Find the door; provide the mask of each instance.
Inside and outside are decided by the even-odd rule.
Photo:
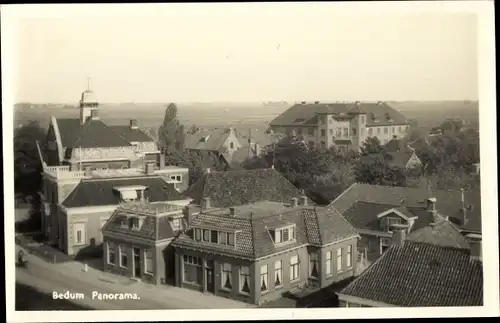
[[[213,269],[211,268],[206,268],[206,277],[207,291],[211,293],[214,293],[214,284]]]
[[[135,248],[134,246],[133,251],[133,255],[134,265],[133,276],[136,277],[141,277],[141,265],[140,248]]]

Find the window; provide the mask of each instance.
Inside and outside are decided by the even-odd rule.
[[[352,266],[352,245],[348,245],[347,248],[347,253],[346,264],[347,268],[351,268]]]
[[[171,222],[172,223],[172,227],[174,231],[177,231],[181,229],[181,219],[179,218],[173,218]]]
[[[391,127],[392,134],[393,133],[395,133],[395,127]]]
[[[299,260],[298,255],[295,255],[290,258],[290,281],[294,281],[299,279]]]
[[[360,131],[360,135],[363,136],[364,136],[365,129],[363,128],[361,128]]]
[[[264,292],[268,290],[268,265],[262,265],[261,268],[260,276],[261,286],[261,292]]]
[[[218,231],[212,230],[210,230],[210,242],[213,243],[218,243]]]
[[[333,120],[331,119],[329,119],[329,124],[332,124],[333,122]]]
[[[385,226],[384,231],[391,232],[393,232],[390,230],[392,225],[399,224],[401,224],[401,218],[397,217],[391,217],[387,216],[385,220]]]
[[[203,241],[208,242],[210,241],[210,230],[207,229],[203,229]]]
[[[321,129],[321,135],[323,138],[326,134],[326,130],[325,129]]]
[[[390,247],[391,243],[391,239],[389,238],[380,238],[380,240],[381,254],[382,254]]]
[[[234,147],[234,143],[232,142],[230,142],[230,149],[233,149]]]
[[[313,141],[309,141],[308,144],[310,148],[314,148],[314,142]]]
[[[365,123],[365,116],[363,115],[360,116],[360,121],[361,123]]]
[[[368,135],[371,136],[373,135],[373,130],[374,129],[370,128],[368,130]]]
[[[308,128],[308,135],[309,135],[313,136],[314,134],[314,128]]]
[[[322,116],[320,117],[321,123],[321,124],[325,124],[326,120],[326,116]]]
[[[338,248],[336,252],[336,266],[337,272],[341,272],[342,270],[342,248]]]
[[[314,278],[318,278],[319,276],[318,266],[319,266],[318,256],[316,253],[312,253],[310,254],[309,255],[309,263],[310,261],[309,270],[309,276]]]
[[[250,294],[250,271],[249,267],[245,266],[241,266],[240,269],[240,280],[239,278],[240,286],[240,293],[249,294]]]
[[[342,138],[342,130],[341,128],[337,128],[336,131],[336,137],[340,138],[341,136]]]
[[[86,223],[75,223],[74,225],[73,223],[74,239],[74,244],[77,245],[85,245],[86,243]]]
[[[197,228],[196,228],[194,232],[195,232],[195,240],[200,241],[201,241],[201,229]]]
[[[329,134],[332,135],[333,135],[333,129],[329,129]]]
[[[326,271],[325,272],[327,276],[331,275],[332,273],[332,252],[330,251],[329,250],[326,254],[325,264],[326,268],[325,267]]]
[[[183,281],[189,283],[197,285],[202,285],[202,261],[200,257],[196,257],[184,255],[184,270]]]
[[[221,269],[222,267],[222,280],[221,278],[222,289],[231,290],[232,290],[232,269],[231,264],[227,263],[223,263]]]
[[[154,272],[153,267],[153,249],[146,249],[145,252],[145,271],[146,273],[150,273],[152,274]]]
[[[400,125],[398,128],[398,132],[401,133],[402,133],[402,128]]]
[[[235,234],[233,233],[227,233],[227,237],[228,245],[233,246],[235,245]]]
[[[220,244],[226,245],[227,243],[227,233],[225,232],[219,232],[219,236],[218,239]]]
[[[357,133],[356,128],[352,128],[351,131],[352,129],[352,134],[354,137]]]
[[[131,225],[133,229],[139,229],[139,219],[135,218],[131,218],[130,221],[131,221]]]
[[[116,255],[115,249],[115,245],[111,243],[108,243],[108,264],[115,265],[115,253]]]
[[[377,134],[381,134],[381,128],[377,128]]]
[[[179,183],[180,182],[182,181],[182,176],[178,175],[177,174],[176,179]]]
[[[388,128],[386,127],[384,127],[384,134],[388,134]]]
[[[343,128],[343,136],[344,138],[348,138],[349,136],[348,128]]]
[[[120,265],[120,267],[127,267],[127,251],[125,245],[121,245],[120,243],[119,247]]]
[[[291,241],[295,239],[295,227],[291,227],[280,229],[275,229],[273,234],[273,231],[271,231],[271,234],[274,235],[274,240],[276,244]]]
[[[322,149],[326,148],[326,143],[323,141],[321,141],[321,147]]]
[[[275,272],[275,287],[279,287],[282,286],[283,282],[283,278],[282,280],[283,275],[282,262],[281,260],[277,260],[279,261],[275,261],[275,266],[274,264]]]

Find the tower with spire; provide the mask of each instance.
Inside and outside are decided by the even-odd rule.
[[[94,92],[90,89],[90,78],[87,78],[87,89],[81,94],[81,98],[79,103],[80,111],[80,123],[83,124],[90,119],[99,119],[98,112],[98,102]]]

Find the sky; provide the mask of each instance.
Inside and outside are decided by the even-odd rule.
[[[214,4],[154,5],[142,10],[112,10],[86,6],[87,10],[79,10],[76,4],[71,11],[57,11],[57,7],[47,5],[46,11],[18,17],[13,25],[15,62],[15,100],[25,102],[77,103],[81,92],[87,88],[88,77],[92,88],[101,102],[200,102],[285,100],[289,101],[410,100],[478,100],[477,21],[475,14],[446,11],[402,11],[370,12],[359,10],[342,11],[338,6],[328,4],[290,5]]]

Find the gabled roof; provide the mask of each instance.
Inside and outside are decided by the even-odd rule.
[[[65,207],[77,207],[94,206],[117,205],[120,203],[120,196],[113,188],[119,186],[142,185],[148,188],[144,193],[144,197],[151,202],[174,201],[187,199],[175,189],[173,184],[168,184],[160,176],[150,176],[148,177],[120,178],[92,179],[82,180],[77,186],[61,204]]]
[[[137,128],[133,130],[130,126],[126,125],[116,125],[114,126],[109,126],[110,128],[118,134],[129,142],[151,142],[155,140],[151,138],[151,137],[141,130]]]
[[[343,215],[348,210],[355,204],[359,202],[367,202],[376,204],[398,206],[404,206],[412,209],[412,212],[419,212],[418,209],[424,208],[426,204],[426,200],[430,197],[436,198],[436,207],[437,211],[441,216],[460,219],[464,218],[461,206],[461,192],[456,190],[434,190],[430,191],[422,188],[404,187],[398,187],[375,185],[355,183],[334,200],[330,205],[335,208]],[[466,229],[475,232],[481,232],[481,200],[479,190],[464,191],[465,205],[471,207],[467,212],[468,221],[465,225],[461,225],[461,229]],[[404,205],[401,203],[404,199]]]
[[[399,125],[407,123],[405,116],[385,103],[381,103],[383,104],[362,102],[358,105],[354,102],[350,103],[329,103],[307,104],[296,104],[271,121],[270,126],[297,126],[317,123],[316,114],[339,114],[341,113],[354,115],[362,113],[367,114],[366,123],[367,126]],[[386,115],[388,115],[392,121],[387,120]],[[372,116],[376,118],[378,122],[373,121]]]
[[[172,243],[173,246],[190,248],[243,258],[255,259],[269,255],[292,248],[311,244],[316,245],[322,245],[352,237],[358,236],[354,228],[345,221],[340,214],[325,208],[317,208],[313,206],[301,206],[292,208],[281,203],[263,201],[257,203],[235,207],[235,215],[231,215],[228,209],[207,210],[197,215],[191,224],[191,229],[182,234]],[[216,228],[221,230],[236,231],[236,247],[231,247],[193,240],[193,230],[197,227],[202,227]],[[270,234],[269,229],[295,223],[295,230],[296,240],[291,243],[275,246]]]
[[[469,250],[435,245],[410,241],[406,241],[402,246],[392,246],[375,262],[357,278],[338,294],[404,307],[449,306],[481,306],[483,302],[483,269],[482,262],[471,259]]]
[[[394,152],[398,152],[403,151],[401,152],[413,151],[413,149],[409,147],[406,138],[398,139],[394,138],[390,140],[385,144],[383,146],[384,151],[388,153]]]
[[[287,202],[293,197],[298,197],[304,194],[280,174],[276,169],[255,169],[253,170],[237,170],[222,172],[213,171],[204,175],[184,192],[184,195],[193,199],[193,202],[199,204],[202,198],[207,197],[211,198],[212,207],[227,207],[252,203],[260,201]]]
[[[134,237],[145,238],[155,240],[162,240],[176,237],[180,231],[174,231],[172,225],[170,224],[172,215],[171,214],[159,215],[140,215],[143,220],[142,226],[138,229],[134,229],[129,226],[123,226],[121,221],[128,219],[132,215],[138,215],[131,210],[122,208],[117,208],[113,213],[102,229],[104,235],[109,232],[119,233]],[[182,209],[178,212],[182,214]],[[156,203],[160,205],[165,203]],[[151,205],[155,205],[153,202]]]
[[[79,119],[56,119],[60,134],[63,147],[72,148],[93,148],[122,147],[131,146],[130,142],[129,142],[113,130],[100,120],[88,120],[81,126]]]
[[[411,151],[400,151],[398,152],[386,152],[387,156],[389,165],[398,167],[403,168],[405,168],[408,162],[415,152]]]
[[[458,227],[446,220],[444,220],[437,223],[433,226],[426,226],[412,232],[407,236],[407,240],[409,241],[427,243],[444,247],[449,247],[466,249],[470,249],[470,245],[465,237],[460,231]]]
[[[202,150],[217,151],[221,151],[222,148],[225,141],[229,135],[230,131],[228,128],[216,128],[218,129],[207,130],[203,130],[199,131],[194,134],[187,134],[185,140],[185,148],[188,149]]]

